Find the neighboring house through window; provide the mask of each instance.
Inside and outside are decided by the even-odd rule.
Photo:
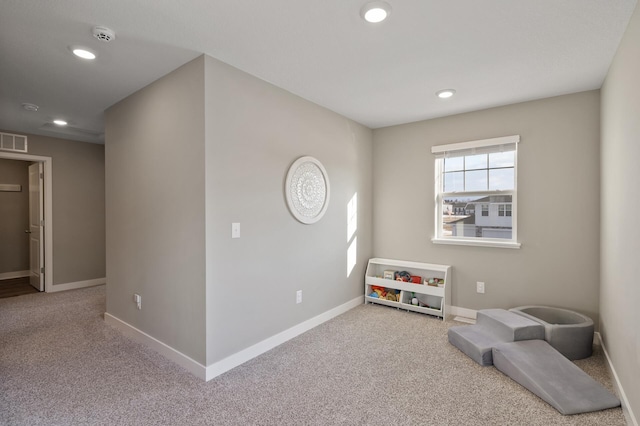
[[[436,146],[432,147],[432,153],[436,154],[435,169],[436,217],[434,243],[477,245],[518,248],[516,219],[517,203],[517,148],[520,138],[516,135],[491,139]]]

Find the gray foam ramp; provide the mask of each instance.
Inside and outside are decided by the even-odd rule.
[[[484,309],[477,312],[477,325],[487,329],[500,340],[505,341],[514,341],[536,339],[545,339],[545,330],[543,325],[530,319],[512,312],[502,309]]]
[[[620,406],[620,400],[547,343],[540,340],[521,341],[495,344],[492,353],[495,367],[551,405],[562,414],[567,415],[601,410]]]

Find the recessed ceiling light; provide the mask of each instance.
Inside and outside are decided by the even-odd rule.
[[[437,96],[442,99],[446,99],[451,97],[457,92],[453,89],[444,89],[437,92],[436,93]]]
[[[361,10],[361,15],[367,22],[374,23],[378,23],[383,21],[390,15],[391,11],[391,6],[387,3],[383,1],[376,1],[365,4]]]
[[[57,119],[52,121],[54,122],[53,123],[59,126],[66,126],[68,124],[65,120]]]
[[[21,107],[27,111],[34,112],[38,111],[39,107],[37,105],[29,103],[23,103]]]
[[[92,60],[96,58],[96,55],[92,52],[86,49],[82,48],[79,48],[75,47],[77,48],[72,48],[72,50],[73,54],[81,58],[85,59]]]

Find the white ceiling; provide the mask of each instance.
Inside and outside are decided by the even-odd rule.
[[[205,53],[278,86],[372,128],[376,128],[540,98],[600,88],[637,0],[387,0],[393,9],[390,18],[379,24],[369,24],[360,18],[360,9],[368,0],[44,0],[0,0],[0,129],[100,143],[104,141],[104,109],[199,55]],[[83,45],[99,53],[93,63],[77,59],[67,50],[69,45]],[[116,31],[116,39],[108,44],[92,37],[91,30],[97,24]],[[433,94],[443,88],[456,88],[457,94],[449,100],[440,100]],[[50,123],[56,117],[65,118],[70,124],[65,130]],[[26,102],[41,106],[38,112],[27,112],[20,107]]]

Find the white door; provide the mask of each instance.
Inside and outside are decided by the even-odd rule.
[[[43,199],[43,163],[35,163],[29,166],[29,228],[28,232],[30,237],[30,284],[40,291],[44,291],[44,261],[43,228],[43,210],[44,206]]]

